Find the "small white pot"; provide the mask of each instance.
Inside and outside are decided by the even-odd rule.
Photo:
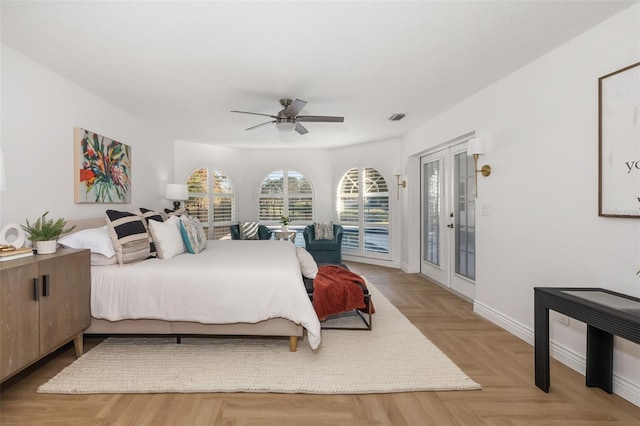
[[[282,225],[281,230],[284,232],[288,232],[288,225]]]
[[[57,247],[57,243],[56,239],[51,241],[36,241],[35,243],[37,254],[51,254],[56,252]]]

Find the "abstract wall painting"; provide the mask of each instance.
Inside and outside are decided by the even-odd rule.
[[[102,203],[111,204],[131,202],[131,147],[88,130],[80,128],[74,128],[74,149],[75,153],[74,176],[75,203]]]
[[[599,216],[630,218],[640,218],[640,63],[636,63],[599,78],[599,212]]]

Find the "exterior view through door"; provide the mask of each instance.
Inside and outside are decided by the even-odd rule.
[[[474,190],[475,166],[472,158],[467,156],[466,151],[467,146],[465,142],[429,154],[421,158],[421,206],[422,210],[421,221],[421,273],[459,294],[471,300],[475,300],[475,265],[476,258],[475,235],[475,197]]]

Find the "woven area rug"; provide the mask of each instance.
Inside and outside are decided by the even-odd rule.
[[[371,331],[322,330],[322,345],[317,352],[312,351],[305,340],[299,342],[298,351],[292,354],[288,349],[288,339],[268,338],[183,338],[181,344],[176,344],[176,338],[160,337],[110,337],[85,354],[38,389],[42,393],[86,394],[91,393],[183,393],[206,392],[254,392],[336,394],[382,393],[414,391],[471,390],[481,387],[466,375],[416,328],[374,287],[369,284],[376,310]],[[353,318],[344,318],[348,323]]]

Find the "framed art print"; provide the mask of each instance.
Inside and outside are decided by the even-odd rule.
[[[640,62],[598,78],[599,80],[599,216],[631,218],[640,218]]]
[[[74,171],[74,179],[75,203],[131,203],[131,150],[130,146],[82,128],[74,128]]]

